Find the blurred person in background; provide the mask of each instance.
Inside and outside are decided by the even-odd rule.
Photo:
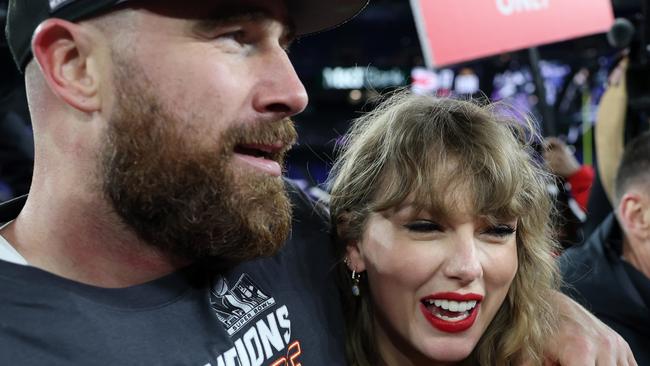
[[[587,205],[594,176],[594,169],[587,165],[581,165],[576,158],[571,148],[561,139],[554,137],[545,138],[543,157],[549,169],[558,178],[549,188],[556,198],[559,214],[557,225],[560,243],[566,248],[583,242],[582,225],[587,219],[588,210]]]
[[[546,138],[543,157],[551,172],[565,180],[570,186],[571,194],[578,206],[583,212],[587,210],[587,204],[591,186],[594,176],[593,168],[589,166],[581,164],[576,158],[573,151],[565,142],[558,138],[554,137]]]
[[[650,365],[650,273],[650,131],[632,140],[626,147],[615,178],[615,211],[606,218],[583,246],[567,250],[561,259],[563,276],[566,283],[565,291],[588,308],[603,321],[617,331],[628,341],[637,360],[642,365]]]
[[[324,30],[346,21],[362,9],[366,1],[268,1],[192,0],[188,2],[99,0],[83,1],[10,0],[7,35],[16,63],[24,74],[35,139],[35,167],[29,195],[0,205],[0,221],[8,223],[0,229],[0,312],[2,316],[0,363],[21,365],[124,364],[243,365],[277,364],[344,365],[343,323],[337,290],[330,271],[335,262],[324,218],[309,200],[281,177],[283,156],[296,137],[289,117],[305,109],[308,97],[285,52],[294,36]],[[548,341],[550,351],[566,365],[593,365],[628,357],[629,350],[621,338],[561,294],[555,294],[555,304],[565,320],[560,337]],[[606,342],[608,358],[590,351]]]
[[[588,205],[590,212],[585,228],[585,234],[589,236],[596,228],[609,214],[613,210],[614,194],[614,183],[616,171],[625,146],[625,127],[627,112],[628,95],[627,90],[627,71],[630,60],[624,56],[609,75],[607,87],[599,102],[594,130],[594,136],[596,163],[596,173],[593,190]]]
[[[650,118],[646,121],[636,119],[643,116],[629,107],[631,97],[638,98],[643,96],[628,94],[628,77],[640,77],[647,78],[647,74],[638,76],[629,72],[631,59],[624,55],[610,74],[607,87],[599,103],[594,131],[596,166],[596,174],[592,191],[588,205],[588,219],[584,227],[585,235],[589,236],[597,227],[611,212],[616,201],[615,194],[615,180],[616,172],[627,141],[650,128]],[[646,106],[645,117],[650,111],[650,106]],[[639,70],[638,60],[635,64],[635,70]],[[650,93],[649,89],[644,93]],[[648,67],[647,63],[644,67]]]

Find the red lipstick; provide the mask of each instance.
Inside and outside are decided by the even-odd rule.
[[[462,294],[453,292],[446,292],[444,293],[438,293],[425,297],[421,299],[420,309],[428,322],[437,329],[444,332],[453,333],[461,332],[471,328],[477,318],[480,307],[480,301],[482,301],[483,297],[482,295],[470,293],[466,294]],[[434,300],[463,301],[476,301],[477,303],[474,308],[466,311],[470,314],[466,318],[456,321],[443,319],[440,317],[433,314],[425,304],[433,301]],[[436,308],[435,304],[428,307],[432,307]],[[464,313],[458,312],[458,314],[463,314]],[[443,312],[442,308],[438,308]]]
[[[442,292],[436,293],[422,298],[422,301],[429,300],[438,299],[442,300],[463,301],[482,301],[483,297],[482,295],[473,293],[462,294],[453,292]]]

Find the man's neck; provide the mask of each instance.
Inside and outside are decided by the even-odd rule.
[[[643,273],[646,277],[650,278],[650,243],[646,242],[641,242],[625,236],[623,243],[623,258],[639,271]]]
[[[0,233],[27,261],[31,265],[68,279],[95,286],[110,288],[123,288],[147,282],[159,278],[187,265],[189,261],[179,259],[169,255],[142,241],[121,222],[105,202],[96,202],[90,205],[89,201],[51,198],[47,200],[40,199],[37,193],[30,195],[23,210],[16,220],[5,228]]]

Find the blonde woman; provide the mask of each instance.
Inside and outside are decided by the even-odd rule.
[[[341,265],[349,295],[344,297],[344,308],[347,318],[347,351],[351,363],[357,365],[425,365],[450,364],[511,365],[526,359],[542,364],[542,345],[553,335],[557,322],[548,296],[556,286],[557,271],[551,254],[555,247],[550,220],[552,202],[545,188],[550,179],[526,143],[532,130],[496,113],[494,109],[471,102],[398,93],[355,122],[333,170],[331,214],[336,226],[338,255],[346,261]]]

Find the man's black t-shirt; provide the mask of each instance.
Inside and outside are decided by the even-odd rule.
[[[230,269],[206,261],[151,282],[124,289],[108,289],[89,286],[62,278],[36,268],[0,261],[0,365],[180,365],[212,366],[283,365],[344,365],[344,334],[338,294],[333,278],[334,261],[322,212],[303,194],[290,187],[294,213],[293,227],[290,239],[276,256],[247,262]]]

